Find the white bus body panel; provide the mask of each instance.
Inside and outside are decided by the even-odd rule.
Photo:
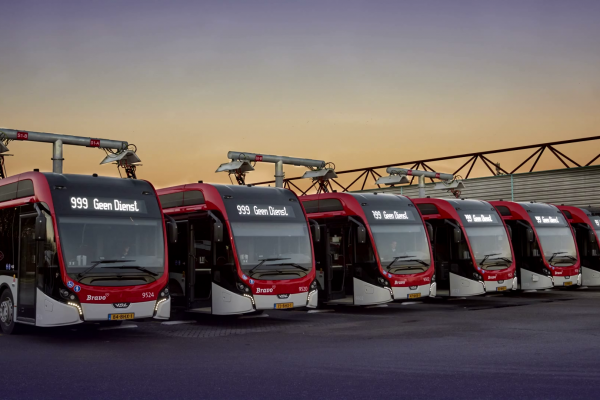
[[[275,295],[254,295],[255,305],[257,310],[275,309],[275,303],[293,303],[293,308],[303,307],[307,307],[308,296],[308,292],[304,292],[302,293],[290,294],[287,299],[280,299]]]
[[[168,298],[168,299],[160,304],[159,305],[155,316],[153,317],[156,319],[163,319],[167,320],[170,318],[171,304],[171,297]]]
[[[429,296],[432,297],[436,297],[437,293],[437,284],[436,282],[432,282],[430,286],[430,291]]]
[[[83,311],[83,316],[85,321],[107,321],[109,313],[110,314],[134,313],[134,318],[136,319],[153,317],[156,300],[153,301],[132,303],[126,308],[115,308],[112,304],[80,303]]]
[[[583,267],[581,268],[582,274],[582,284],[585,286],[600,286],[600,271],[593,270],[589,268]]]
[[[450,296],[471,296],[480,295],[485,293],[485,288],[482,282],[466,278],[450,272],[449,276],[450,284]]]
[[[520,289],[525,290],[534,290],[552,288],[553,286],[552,279],[551,277],[540,274],[521,268],[520,271]]]
[[[249,298],[229,291],[212,282],[212,314],[219,315],[227,315],[248,313],[254,311],[252,300]]]
[[[63,303],[53,299],[46,295],[41,290],[37,289],[36,308],[36,326],[47,327],[69,325],[78,324],[83,322],[80,318],[78,308]]]
[[[411,300],[409,297],[409,294],[419,294],[418,298],[419,297],[426,297],[430,296],[431,285],[428,284],[424,285],[418,286],[413,290],[411,290],[410,287],[394,287],[392,288],[394,296],[394,300],[398,301]]]
[[[564,276],[554,276],[554,287],[564,287],[566,282],[571,282],[569,283],[571,284],[567,286],[573,286],[580,285],[581,281],[581,276],[579,275],[573,275],[568,277]]]
[[[385,303],[392,301],[392,296],[389,289],[376,286],[353,277],[354,297],[354,305],[371,305]]]

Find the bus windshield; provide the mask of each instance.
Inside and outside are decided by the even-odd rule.
[[[164,273],[165,255],[165,246],[162,215],[156,194],[150,183],[140,180],[74,175],[46,174],[51,190],[62,255],[66,271],[70,278],[85,285],[102,286],[133,286],[154,282]]]
[[[577,253],[572,233],[569,227],[560,227],[536,227],[537,236],[538,236],[544,253],[544,257],[550,265],[560,267],[564,266],[565,267],[574,265],[577,260]]]
[[[86,284],[114,286],[133,285],[132,280],[142,284],[156,280],[164,272],[164,244],[162,223],[160,219],[109,217],[95,217],[89,216],[81,217],[70,216],[59,218],[60,241],[67,273],[75,280]],[[111,284],[107,284],[109,276]]]
[[[431,264],[429,248],[424,228],[422,224],[375,224],[370,225],[380,259],[383,268],[395,274],[412,274],[426,271]]]
[[[566,267],[574,265],[577,260],[577,253],[573,235],[571,229],[563,215],[559,213],[554,214],[550,211],[546,213],[537,213],[530,216],[532,220],[546,260],[551,266],[562,267]]]
[[[506,231],[503,225],[495,226],[467,226],[466,231],[476,263],[484,270],[497,270],[504,269],[510,266],[512,262],[511,250]]]
[[[465,228],[466,233],[473,255],[476,265],[485,270],[500,270],[508,268],[512,263],[512,254],[508,236],[505,226],[496,211],[490,208],[484,207],[462,210],[459,214],[462,222]]]
[[[312,253],[308,228],[305,222],[270,222],[249,221],[247,222],[232,222],[231,225],[235,244],[242,271],[251,278],[276,280],[281,279],[292,279],[305,276],[312,268]]]

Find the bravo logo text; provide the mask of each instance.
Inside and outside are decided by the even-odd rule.
[[[86,301],[102,301],[107,299],[109,295],[109,293],[107,293],[103,296],[99,296],[87,295]]]
[[[257,288],[257,294],[264,293],[271,293],[273,292],[273,288]]]

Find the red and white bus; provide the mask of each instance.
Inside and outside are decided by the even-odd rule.
[[[516,289],[515,266],[512,249],[507,228],[493,206],[488,202],[477,200],[450,200],[427,198],[413,199],[426,223],[431,224],[433,229],[433,246],[434,250],[438,293],[451,296],[470,296],[483,294],[487,292],[498,292]]]
[[[432,255],[426,228],[416,207],[407,197],[388,194],[362,193],[324,193],[300,197],[303,205],[311,221],[316,221],[320,226],[321,240],[314,242],[317,262],[317,279],[319,283],[319,298],[323,303],[334,304],[373,305],[398,300],[404,300],[436,295]]]
[[[580,262],[573,232],[562,213],[556,206],[542,203],[526,202],[490,201],[490,203],[496,208],[512,232],[512,243],[517,264],[517,273],[519,288],[523,290],[534,290],[576,285],[581,285]]]
[[[577,247],[581,264],[581,285],[588,286],[600,286],[600,250],[599,246],[600,228],[600,217],[594,214],[588,209],[562,205],[556,207],[561,211],[575,231],[575,235]]]
[[[79,175],[30,172],[0,180],[0,323],[3,333],[12,333],[17,323],[46,327],[76,324],[88,321],[108,322],[142,318],[169,319],[170,313],[164,220],[155,191],[150,183],[141,180]]]
[[[282,309],[302,307],[316,307],[318,294],[316,288],[313,253],[309,223],[296,195],[288,189],[196,183],[161,189],[158,193],[165,214],[176,221],[178,228],[178,240],[169,247],[170,286],[174,309],[219,315],[230,315],[257,312],[268,309]]]

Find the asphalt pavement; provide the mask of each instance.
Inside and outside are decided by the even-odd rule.
[[[96,325],[55,328],[28,328],[18,335],[0,336],[0,399],[329,399],[514,399],[597,399],[600,395],[600,290],[589,290],[548,291],[459,299],[436,299],[368,308],[344,306],[327,308],[325,312],[309,312],[305,310],[267,311],[265,316],[245,317],[223,317],[203,316],[164,323],[153,321],[127,323],[117,330]]]

